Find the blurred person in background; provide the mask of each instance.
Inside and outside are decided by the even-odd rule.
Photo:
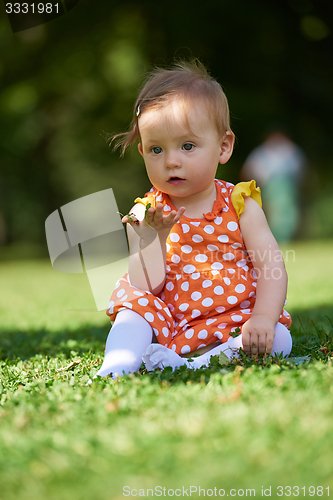
[[[300,221],[300,203],[299,190],[306,166],[306,158],[302,150],[288,136],[282,128],[272,128],[261,145],[254,149],[247,158],[240,172],[241,179],[245,181],[253,179],[261,186],[263,205],[271,231],[279,243],[287,242],[294,238]]]

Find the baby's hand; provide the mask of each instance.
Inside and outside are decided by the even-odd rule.
[[[242,332],[243,349],[247,355],[252,355],[270,353],[272,348],[275,334],[275,324],[270,318],[264,315],[252,315],[250,319],[243,324]]]
[[[175,210],[171,211],[166,217],[163,213],[163,203],[158,203],[155,208],[151,207],[146,211],[144,219],[141,221],[133,214],[129,214],[123,217],[122,222],[125,223],[130,223],[133,228],[141,238],[145,238],[147,231],[147,227],[154,229],[159,233],[163,234],[163,232],[167,236],[175,223],[179,222],[178,221],[185,212],[185,208],[181,207],[177,212]]]

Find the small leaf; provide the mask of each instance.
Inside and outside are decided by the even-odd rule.
[[[219,364],[223,366],[223,365],[228,364],[229,364],[230,361],[227,355],[223,352],[222,351],[219,355]]]

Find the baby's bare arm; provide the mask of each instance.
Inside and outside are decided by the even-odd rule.
[[[166,272],[166,240],[173,226],[180,218],[186,209],[182,208],[177,212],[173,210],[167,217],[163,213],[163,206],[160,202],[156,207],[150,207],[146,213],[144,205],[140,204],[135,205],[131,210],[131,214],[123,217],[122,222],[127,222],[127,228],[130,250],[129,275],[131,284],[142,290],[149,290],[155,295],[162,290],[165,282]]]
[[[250,198],[246,198],[244,211],[240,218],[240,226],[244,241],[257,275],[256,301],[250,319],[244,324],[242,329],[244,350],[248,354],[252,354],[270,352],[272,347],[275,333],[275,326],[278,321],[285,302],[287,287],[287,276],[281,252],[268,226],[264,213],[258,204]]]

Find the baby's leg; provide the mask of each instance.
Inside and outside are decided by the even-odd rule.
[[[107,339],[103,364],[94,377],[100,376],[104,377],[111,373],[114,379],[116,373],[123,376],[123,372],[128,373],[137,371],[141,366],[143,354],[151,342],[153,333],[152,328],[148,322],[141,316],[132,310],[127,309],[119,311]]]
[[[181,357],[173,351],[159,344],[152,344],[146,351],[143,356],[144,361],[149,372],[159,367],[160,369],[170,365],[174,369],[185,364],[190,368],[199,368],[204,365],[208,364],[211,356],[218,355],[223,352],[231,359],[239,356],[238,353],[239,348],[243,347],[241,334],[235,338],[230,337],[228,341],[214,348],[200,356],[195,358],[191,362],[186,358]],[[290,354],[292,346],[292,339],[289,331],[284,325],[277,323],[275,330],[275,335],[271,354],[281,354],[285,357]]]

